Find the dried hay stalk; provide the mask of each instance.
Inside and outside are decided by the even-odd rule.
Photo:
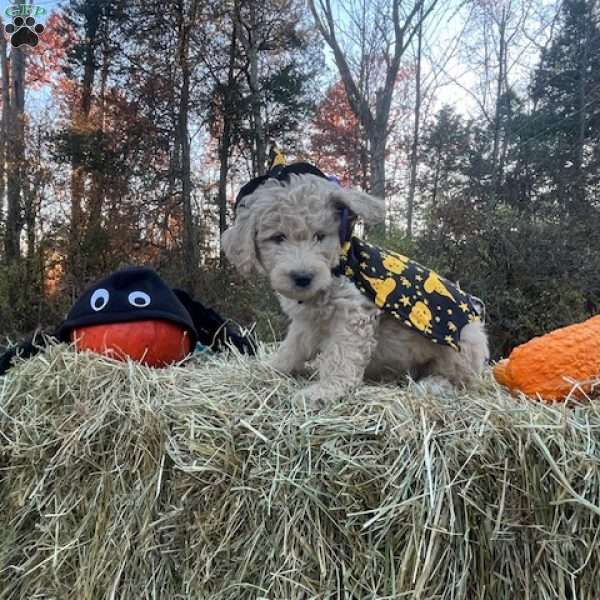
[[[600,417],[597,402],[577,407],[549,406],[511,398],[489,380],[477,390],[435,397],[413,384],[405,388],[364,386],[346,402],[317,413],[306,412],[289,401],[301,383],[275,375],[260,359],[204,357],[190,366],[156,370],[80,354],[58,346],[20,366],[0,382],[0,599],[169,599],[432,598],[448,600],[505,599],[597,599],[600,562]]]

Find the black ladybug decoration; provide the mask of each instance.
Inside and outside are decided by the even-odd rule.
[[[118,271],[97,282],[80,296],[57,331],[57,336],[61,341],[74,342],[78,350],[88,350],[118,358],[130,358],[151,366],[158,367],[182,360],[195,346],[197,335],[192,319],[175,294],[155,272],[148,268],[138,267]]]
[[[243,353],[254,354],[256,343],[252,337],[243,334],[232,324],[182,291],[170,289],[157,273],[147,267],[133,267],[117,271],[91,285],[77,300],[59,327],[47,337],[74,344],[78,350],[88,350],[120,359],[132,359],[153,367],[162,367],[182,359],[196,348],[197,341],[217,352],[230,343]],[[35,354],[44,347],[46,336],[39,335],[8,350],[0,359],[0,375],[12,366],[12,359],[17,355],[26,358]]]

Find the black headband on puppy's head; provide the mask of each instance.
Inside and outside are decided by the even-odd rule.
[[[234,211],[237,212],[238,208],[244,206],[243,199],[251,194],[259,188],[262,184],[271,179],[281,182],[285,182],[289,181],[291,175],[303,175],[308,174],[323,178],[336,183],[341,186],[339,180],[335,177],[327,177],[321,170],[307,162],[298,162],[286,166],[285,161],[282,154],[278,153],[268,173],[265,175],[254,178],[244,185],[240,190],[235,200]],[[341,218],[339,236],[341,245],[350,240],[353,228],[356,221],[356,216],[346,207],[342,207],[340,211]]]
[[[266,181],[273,179],[282,182],[289,181],[291,175],[297,175],[310,174],[327,179],[326,175],[318,168],[306,162],[299,162],[284,166],[280,163],[271,168],[267,174],[252,179],[241,188],[235,200],[234,210],[236,211],[240,205],[243,206],[242,202],[243,198],[251,194]]]

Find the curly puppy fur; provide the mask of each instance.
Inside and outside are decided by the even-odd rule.
[[[462,331],[459,353],[447,346],[438,346],[386,314],[367,298],[345,277],[333,277],[331,271],[339,262],[341,251],[339,238],[340,208],[345,206],[369,225],[381,222],[384,217],[384,201],[361,192],[342,189],[330,181],[311,175],[292,175],[290,182],[283,184],[271,179],[262,185],[239,206],[234,224],[222,235],[223,248],[227,257],[242,274],[249,275],[254,271],[268,275],[272,287],[278,294],[282,308],[291,319],[287,335],[274,357],[272,364],[278,370],[286,373],[303,372],[310,360],[318,368],[319,380],[303,392],[309,400],[323,402],[340,398],[365,378],[390,381],[399,380],[408,372],[415,380],[427,377],[436,382],[442,377],[455,385],[467,384],[480,374],[489,356],[487,338],[482,323],[469,324]]]

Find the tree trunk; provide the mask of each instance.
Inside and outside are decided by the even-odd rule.
[[[164,249],[168,251],[172,250],[174,246],[174,240],[171,231],[172,218],[174,213],[178,207],[179,197],[178,183],[180,168],[180,150],[177,132],[179,124],[178,119],[178,115],[174,113],[169,116],[171,120],[169,124],[175,133],[173,147],[169,157],[169,166],[167,182],[167,192],[165,202],[163,218],[163,239]],[[170,80],[174,83],[169,88],[169,101],[172,106],[176,106],[177,102],[177,89],[175,83],[176,73],[170,73]]]
[[[574,153],[574,188],[573,192],[574,206],[571,212],[577,217],[577,215],[581,216],[580,210],[584,208],[585,200],[584,155],[586,122],[587,122],[587,92],[586,88],[590,34],[588,19],[584,17],[584,22],[583,26],[584,32],[582,43],[581,54],[578,67],[577,113],[577,136],[576,145]]]
[[[380,198],[385,199],[385,162],[387,139],[387,132],[375,129],[370,136],[370,187],[369,192],[373,195]],[[365,231],[371,232],[381,236],[385,236],[385,222],[380,224],[370,226]]]
[[[87,266],[98,267],[90,262],[89,257],[99,256],[105,244],[103,234],[103,214],[106,192],[106,174],[96,169],[92,171],[90,188],[87,203],[87,221],[85,227],[83,249],[86,259]],[[109,6],[102,22],[101,42],[103,46],[102,57],[102,66],[100,70],[99,92],[94,116],[98,119],[98,129],[103,139],[105,125],[106,92],[109,68],[111,57],[108,48],[110,17]]]
[[[360,163],[361,181],[361,185],[362,189],[367,190],[369,186],[369,154],[366,140],[364,134],[360,134],[362,135],[362,142],[359,149],[360,155]]]
[[[251,0],[248,4],[250,13],[249,19],[243,23],[240,12],[240,3],[236,7],[236,17],[238,21],[238,29],[240,40],[244,47],[248,62],[248,68],[246,72],[247,81],[250,91],[250,101],[254,140],[253,171],[255,175],[264,175],[266,171],[266,142],[264,126],[261,110],[260,85],[258,74],[258,48],[255,41],[258,36],[253,36],[250,32],[258,27],[257,22],[255,0]]]
[[[33,291],[35,287],[35,283],[37,271],[36,262],[36,223],[39,210],[39,199],[41,184],[38,171],[31,181],[24,180],[23,190],[24,202],[23,212],[26,235],[27,257],[25,265],[25,279],[29,291]]]
[[[188,125],[189,99],[190,77],[189,68],[187,64],[183,67],[181,94],[179,112],[178,134],[180,138],[181,156],[182,196],[184,226],[183,237],[184,264],[187,281],[188,291],[192,291],[194,276],[197,268],[195,236],[191,197],[191,164]]]
[[[492,179],[496,196],[499,192],[501,182],[503,175],[500,169],[499,161],[500,147],[501,119],[502,96],[504,89],[506,62],[506,23],[507,19],[506,12],[506,8],[503,8],[501,19],[499,26],[499,49],[498,53],[499,61],[497,81],[495,114],[494,121],[494,132],[492,156]]]
[[[418,31],[420,22],[427,18],[436,5],[437,0],[432,0],[426,10],[424,6],[425,0],[417,0],[407,9],[400,0],[393,0],[391,19],[393,27],[393,41],[387,40],[383,47],[368,51],[380,53],[386,67],[384,80],[377,86],[375,93],[375,115],[372,110],[373,98],[353,73],[351,64],[337,38],[339,33],[343,28],[330,0],[309,0],[308,4],[320,34],[331,49],[352,110],[365,132],[370,142],[371,194],[385,198],[385,156],[392,100],[402,58],[413,37]],[[359,73],[365,73],[371,59],[369,53],[364,51],[359,58]],[[365,41],[359,39],[359,44]]]
[[[34,260],[36,253],[36,226],[41,204],[40,200],[45,185],[42,161],[43,143],[42,128],[38,127],[35,131],[30,131],[29,136],[31,151],[28,156],[29,162],[28,166],[29,174],[23,181],[23,212],[27,249],[27,265],[28,281],[33,283],[35,272]]]
[[[416,184],[418,155],[420,122],[421,98],[421,66],[422,44],[422,25],[423,19],[422,12],[423,8],[421,4],[417,40],[417,57],[415,87],[415,105],[414,128],[410,161],[410,177],[407,212],[407,237],[411,240],[413,232],[413,219]]]
[[[78,163],[77,157],[73,157],[71,167],[71,215],[69,249],[68,261],[72,291],[74,295],[78,294],[81,286],[85,283],[86,276],[82,253],[82,238],[85,227],[83,215],[83,208],[86,173],[84,167]],[[86,34],[84,54],[84,70],[80,104],[73,110],[72,121],[73,129],[77,129],[88,123],[92,102],[92,93],[96,70],[95,57],[95,51],[100,20],[100,13],[98,9],[89,11],[86,16],[85,30]]]
[[[8,125],[9,138],[11,143],[11,151],[7,153],[7,212],[6,219],[5,252],[6,261],[10,263],[20,258],[20,237],[22,229],[22,178],[24,174],[25,152],[24,140],[25,70],[25,54],[18,48],[12,48],[11,53],[11,92],[10,121]]]
[[[370,187],[369,192],[375,196],[385,199],[385,156],[387,137],[386,133],[375,130],[370,134]]]
[[[227,227],[226,216],[227,218],[227,179],[229,171],[229,161],[231,141],[231,128],[232,124],[231,119],[227,113],[227,108],[232,106],[232,96],[234,92],[235,78],[235,66],[237,35],[237,21],[235,16],[232,21],[232,30],[230,46],[227,85],[223,97],[223,129],[219,147],[219,152],[220,168],[218,194],[219,216],[219,230],[221,235]]]
[[[35,254],[36,243],[35,228],[37,212],[37,193],[33,186],[27,185],[25,192],[26,196],[24,210],[24,219],[26,231],[27,243],[27,258],[31,261]]]
[[[260,176],[266,173],[266,143],[264,127],[261,111],[260,98],[260,88],[258,78],[258,51],[256,47],[252,47],[249,56],[250,63],[249,78],[249,85],[251,92],[252,117],[254,126],[256,174]]]
[[[0,220],[2,220],[4,209],[5,181],[6,173],[6,146],[8,134],[8,130],[10,103],[10,95],[9,91],[10,87],[9,66],[7,51],[7,43],[4,35],[0,35],[0,84],[2,88],[2,111],[0,119]],[[0,19],[0,30],[4,27],[1,17]]]
[[[185,276],[184,286],[189,293],[193,292],[198,266],[195,231],[193,219],[192,202],[191,163],[188,118],[190,106],[190,87],[191,67],[189,63],[189,40],[191,27],[195,23],[198,5],[198,0],[193,0],[190,11],[189,19],[186,19],[184,7],[180,7],[179,48],[179,62],[182,79],[178,112],[177,142],[180,148],[182,186],[183,224],[183,252]]]

